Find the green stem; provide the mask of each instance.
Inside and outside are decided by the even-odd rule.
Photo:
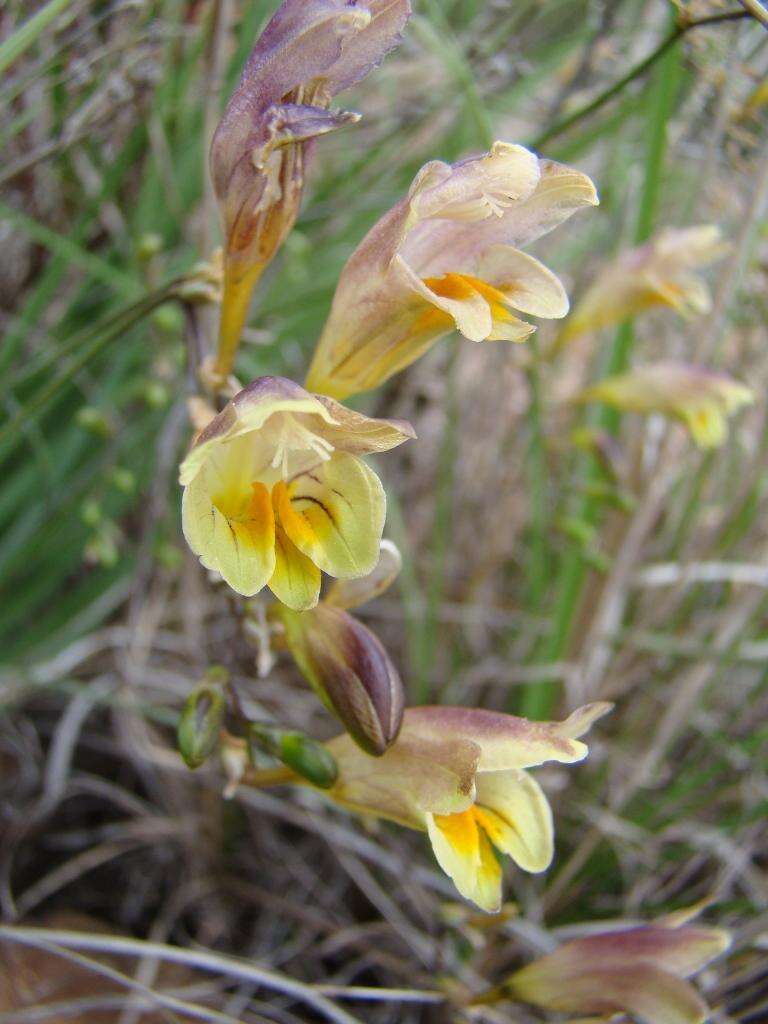
[[[538,611],[545,596],[548,570],[547,541],[549,532],[547,482],[546,449],[543,422],[543,410],[540,349],[535,334],[529,342],[531,361],[528,371],[530,398],[528,416],[531,435],[528,456],[528,468],[531,516],[529,574],[530,603],[533,611]]]
[[[642,63],[646,66],[658,62],[647,108],[648,144],[646,155],[644,181],[635,233],[635,242],[640,243],[646,240],[652,231],[658,206],[666,152],[667,126],[674,107],[682,74],[678,42],[686,30],[678,26],[651,58]],[[582,592],[588,569],[580,548],[572,544],[564,555],[557,581],[551,631],[534,654],[535,661],[545,663],[562,660],[566,656],[580,608]],[[532,718],[547,718],[551,713],[557,697],[559,683],[552,680],[542,680],[530,684],[523,693],[522,714]],[[629,363],[634,342],[634,330],[631,322],[626,322],[619,327],[607,359],[607,373],[617,373],[625,369]],[[601,509],[600,499],[588,494],[579,499],[574,515],[592,527],[598,522]],[[614,432],[618,428],[619,418],[617,411],[602,407],[597,414],[597,427]],[[589,482],[599,479],[602,471],[594,459],[585,470]],[[623,81],[624,85],[634,77],[631,73]]]
[[[446,406],[446,420],[438,458],[435,506],[429,560],[429,578],[425,590],[425,609],[414,690],[417,703],[424,703],[429,697],[434,678],[434,672],[440,627],[440,610],[444,596],[447,559],[452,527],[452,495],[456,462],[457,428],[458,407],[457,402],[456,370],[460,344],[455,343],[447,372]]]
[[[600,109],[623,90],[628,85],[645,74],[653,65],[668,53],[683,36],[693,29],[753,17],[748,11],[740,10],[709,16],[696,21],[679,23],[654,51],[628,71],[624,76],[593,99],[543,132],[530,143],[531,148],[538,149],[554,138],[564,133],[580,121]]]

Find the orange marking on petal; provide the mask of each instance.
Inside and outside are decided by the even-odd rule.
[[[274,537],[275,523],[268,488],[258,481],[251,484],[252,491],[246,508],[240,515],[228,518],[231,531],[237,536],[240,543],[257,550],[268,550],[274,546]]]
[[[504,291],[480,279],[468,274],[447,273],[443,277],[423,279],[426,286],[438,296],[460,301],[469,298],[475,293],[479,294],[488,303],[493,320],[497,322],[507,323],[516,319],[515,315],[507,310],[506,305],[508,298]],[[442,319],[449,320],[448,314],[435,310],[431,317],[435,318],[435,314]]]
[[[514,828],[513,823],[504,819],[499,813],[485,808],[476,806],[472,808],[479,826],[487,833],[489,839],[497,846],[501,846],[500,841],[503,841],[504,832],[505,828]]]
[[[311,543],[316,540],[316,532],[305,516],[295,510],[292,504],[294,485],[288,485],[283,481],[278,481],[274,486],[272,492],[272,501],[276,516],[279,521],[294,544]]]
[[[441,277],[423,279],[425,285],[438,296],[456,300],[468,299],[475,290],[464,274],[448,273]]]
[[[480,839],[477,826],[474,806],[465,811],[449,815],[434,815],[435,821],[446,839],[455,850],[462,855],[471,856],[475,854],[478,848]]]

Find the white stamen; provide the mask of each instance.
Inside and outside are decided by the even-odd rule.
[[[322,461],[327,461],[331,456],[335,447],[328,441],[304,426],[289,414],[285,414],[282,419],[273,457],[270,464],[271,468],[280,470],[283,480],[289,476],[288,457],[291,451],[311,451]]]

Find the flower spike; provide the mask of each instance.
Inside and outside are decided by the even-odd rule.
[[[497,141],[488,153],[450,165],[436,160],[422,167],[406,197],[380,219],[360,244],[342,271],[330,314],[310,367],[306,386],[339,399],[376,387],[425,353],[437,340],[456,329],[468,339],[524,341],[536,328],[517,316],[516,312],[546,318],[565,317],[569,304],[563,286],[550,270],[519,249],[550,231],[578,209],[598,203],[593,183],[585,174],[540,158],[522,146]]]
[[[333,96],[362,79],[397,43],[411,12],[409,0],[284,0],[259,38],[214,135],[210,155],[211,175],[224,222],[225,237],[224,288],[216,372],[222,378],[230,372],[254,286],[293,226],[299,211],[312,139],[358,121],[358,114],[328,109]]]

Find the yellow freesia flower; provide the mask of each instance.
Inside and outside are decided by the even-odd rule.
[[[183,487],[182,520],[185,537],[205,568],[217,571],[236,592],[251,597],[267,584],[280,601],[298,611],[317,604],[322,571],[341,579],[367,575],[377,564],[385,512],[385,495],[379,479],[359,456],[391,449],[415,435],[409,423],[367,418],[326,397],[313,395],[283,377],[260,377],[236,395],[199,435],[179,471]]]
[[[600,273],[574,309],[558,339],[558,347],[589,331],[597,331],[655,307],[668,306],[685,318],[709,312],[711,299],[706,283],[690,271],[720,258],[728,249],[717,226],[703,225],[681,229],[667,228],[642,246],[624,252]]]
[[[375,387],[419,358],[435,342],[455,329],[471,340],[525,340],[536,328],[510,311],[551,319],[567,315],[568,300],[561,282],[542,263],[519,250],[561,223],[579,208],[598,204],[595,188],[589,177],[568,167],[541,159],[522,146],[496,141],[488,153],[450,165],[436,160],[422,167],[406,196],[371,229],[342,271],[328,321],[320,338],[307,379],[308,388],[340,399]]]
[[[595,703],[580,708],[563,722],[536,722],[492,711],[440,706],[407,708],[398,737],[380,758],[366,755],[348,734],[338,736],[326,745],[338,765],[338,780],[327,794],[340,804],[356,812],[387,819],[427,833],[438,863],[454,882],[459,892],[486,911],[496,912],[501,904],[502,869],[492,847],[513,859],[524,871],[541,872],[549,866],[553,855],[553,828],[550,807],[540,787],[525,769],[553,760],[568,764],[584,760],[589,750],[579,739],[597,719],[609,711],[611,704]]]
[[[660,413],[683,422],[698,445],[703,448],[717,447],[723,443],[727,434],[727,415],[754,401],[754,394],[749,388],[725,374],[698,366],[668,362],[659,362],[606,378],[583,390],[577,398],[581,402],[600,401],[622,410],[643,413]]]

